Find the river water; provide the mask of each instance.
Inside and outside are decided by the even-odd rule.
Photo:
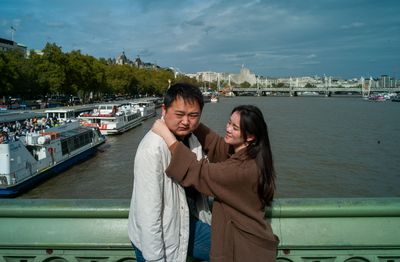
[[[262,110],[268,125],[277,176],[277,198],[295,197],[400,197],[400,103],[386,102],[367,102],[358,97],[236,97],[234,98],[221,98],[219,103],[206,103],[201,120],[222,135],[228,118],[233,107],[242,104],[254,104]],[[133,174],[133,161],[137,146],[144,135],[150,128],[155,118],[144,121],[142,125],[120,135],[108,137],[106,144],[102,145],[95,156],[46,181],[37,187],[18,198],[105,199],[125,199],[131,197]]]

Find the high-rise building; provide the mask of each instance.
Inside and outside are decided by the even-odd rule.
[[[390,88],[395,87],[395,80],[394,78],[387,75],[381,75],[381,77],[379,79],[379,87],[384,88]]]

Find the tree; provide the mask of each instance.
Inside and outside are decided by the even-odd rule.
[[[128,65],[109,65],[106,69],[106,80],[108,88],[106,93],[121,94],[126,94],[135,95],[138,93],[137,88],[138,81],[133,72],[133,68]]]
[[[0,52],[0,95],[3,96],[7,96],[11,95],[14,89],[14,83],[13,83],[16,76],[15,75],[15,71],[16,69],[11,67],[10,59],[11,59],[8,53],[9,52]]]
[[[246,82],[242,82],[240,85],[240,88],[250,88],[251,84],[249,82],[245,81]]]
[[[37,80],[38,84],[42,90],[46,90],[52,94],[60,94],[64,95],[73,93],[66,85],[66,74],[65,70],[66,58],[62,52],[60,47],[55,44],[50,44],[48,42],[43,50],[43,56],[36,56],[36,68]]]
[[[168,87],[168,81],[171,80],[172,84],[178,82],[188,82],[198,86],[199,84],[195,79],[182,75],[174,75],[173,71],[169,69],[141,69],[127,65],[117,65],[113,63],[111,59],[107,60],[103,58],[97,59],[91,56],[81,54],[80,50],[75,50],[68,53],[63,53],[60,46],[58,46],[54,43],[47,43],[42,51],[43,55],[37,54],[32,49],[30,55],[27,59],[24,54],[15,50],[4,52],[0,52],[0,95],[4,96],[15,95],[33,98],[38,94],[42,96],[59,95],[67,96],[78,95],[85,101],[92,95],[98,97],[104,94],[116,94],[136,96],[141,95],[163,95]],[[214,89],[217,83],[212,83]]]
[[[88,101],[90,94],[98,94],[105,90],[106,84],[106,80],[105,67],[103,63],[95,59],[94,57],[86,55],[82,55],[80,50],[70,52],[67,56],[68,63],[66,67],[67,75],[67,80],[66,85],[70,87],[69,89],[73,92],[72,95],[79,95],[84,101]]]

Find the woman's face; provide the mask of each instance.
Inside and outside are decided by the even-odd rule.
[[[235,151],[236,152],[241,149],[245,147],[246,147],[245,142],[242,136],[240,128],[240,113],[238,112],[234,112],[231,116],[226,126],[226,133],[224,139],[226,143],[231,145],[234,147]]]

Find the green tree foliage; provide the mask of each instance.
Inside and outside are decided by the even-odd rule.
[[[78,96],[85,101],[91,98],[99,98],[106,94],[129,95],[133,97],[144,96],[163,95],[168,87],[169,79],[172,84],[178,82],[188,82],[199,86],[196,80],[182,75],[174,75],[173,71],[169,69],[143,69],[128,65],[116,65],[103,58],[97,59],[91,56],[82,54],[79,50],[75,50],[68,53],[63,53],[61,47],[53,43],[46,43],[41,55],[31,51],[28,58],[18,50],[4,51],[0,51],[0,96],[18,96],[24,99],[30,99],[40,97],[58,95],[67,96]]]
[[[240,84],[241,89],[242,88],[250,88],[251,86],[252,85],[248,82],[246,81]]]
[[[135,96],[137,93],[137,89],[138,81],[133,72],[133,68],[127,65],[109,65],[106,69],[106,80],[108,88],[104,91],[109,94],[120,94],[118,95],[126,94]]]
[[[106,71],[106,65],[98,60],[91,56],[86,55],[82,55],[79,50],[67,54],[67,60],[68,62],[66,66],[67,78],[67,86],[70,86],[70,95],[79,95],[84,101],[88,101],[91,95],[94,97],[99,96],[104,92],[107,92]]]
[[[15,68],[13,68],[13,63],[12,65],[10,54],[12,52],[0,52],[0,94],[3,96],[9,96],[14,90],[14,84],[16,76],[15,73]]]
[[[50,44],[48,42],[43,50],[43,55],[34,55],[34,62],[36,70],[37,79],[37,83],[40,89],[41,90],[49,94],[67,95],[74,93],[71,90],[72,87],[67,85],[66,78],[66,63],[67,61],[66,56],[56,44]]]
[[[179,74],[174,80],[173,78],[172,84],[176,83],[180,82],[178,83],[184,82],[189,83],[193,85],[200,86],[198,85],[202,85],[201,83],[197,82],[197,80],[193,78],[191,78],[182,74]]]
[[[0,52],[0,94],[3,96],[20,96],[26,93],[32,92],[34,88],[34,74],[31,63],[25,59],[24,55],[21,51],[17,50],[12,50],[8,52]]]

